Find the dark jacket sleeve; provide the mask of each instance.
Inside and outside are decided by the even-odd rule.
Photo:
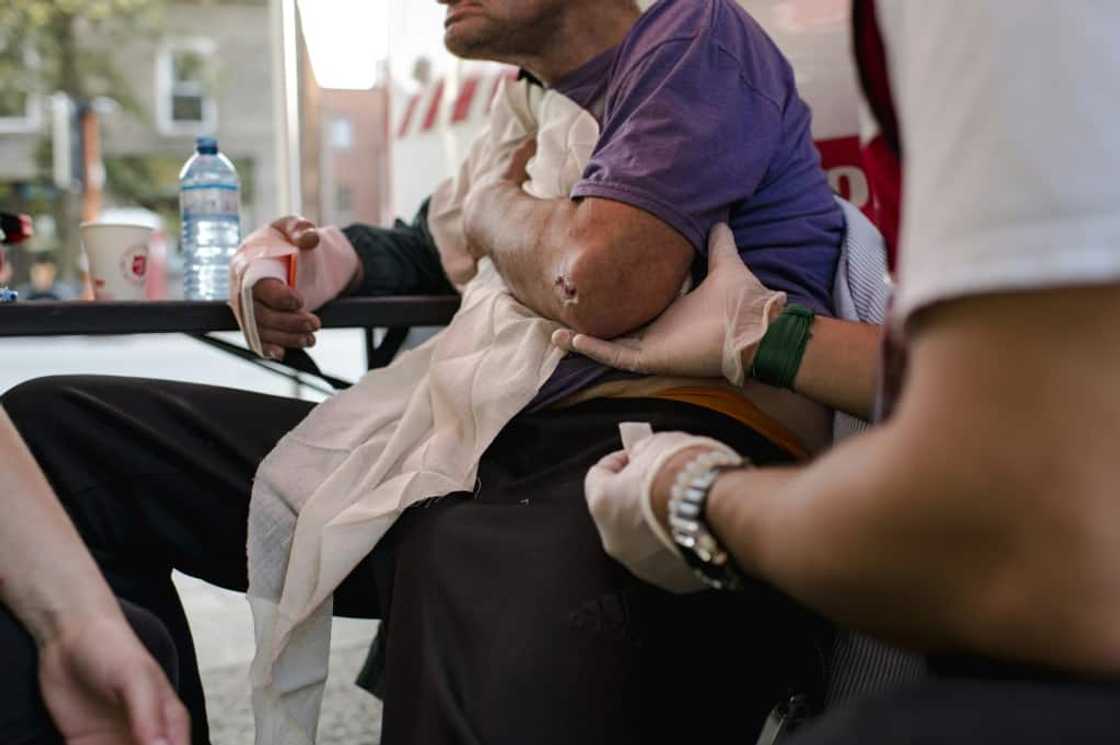
[[[363,281],[353,294],[357,296],[414,295],[445,295],[457,293],[444,273],[436,245],[428,228],[427,217],[429,202],[425,200],[410,225],[398,219],[392,228],[355,224],[344,228],[343,232],[356,250],[364,271]]]

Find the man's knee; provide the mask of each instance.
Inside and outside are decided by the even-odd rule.
[[[22,431],[38,422],[50,422],[53,426],[64,425],[67,418],[55,416],[62,413],[59,408],[65,405],[65,401],[89,386],[94,379],[89,376],[49,376],[34,379],[19,384],[0,395],[0,404],[18,430]]]
[[[106,418],[106,386],[113,385],[112,378],[100,376],[54,376],[35,379],[16,386],[0,396],[0,404],[22,442],[36,461],[62,503],[76,521],[74,495],[81,493],[108,472],[104,446],[115,427]]]

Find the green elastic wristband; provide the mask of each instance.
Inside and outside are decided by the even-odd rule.
[[[763,383],[780,388],[792,388],[809,340],[815,316],[813,311],[801,305],[791,304],[785,307],[777,318],[771,323],[760,344],[751,368],[751,376]]]

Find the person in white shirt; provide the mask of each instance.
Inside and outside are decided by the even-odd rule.
[[[798,743],[875,742],[920,731],[928,742],[1115,742],[1120,734],[1120,502],[1116,485],[1120,479],[1120,325],[1120,105],[1111,90],[1120,66],[1120,6],[1106,0],[1051,3],[1040,0],[859,0],[857,39],[870,102],[905,173],[891,337],[904,341],[909,363],[893,415],[879,426],[804,467],[736,468],[734,454],[713,442],[662,432],[605,459],[587,475],[587,497],[608,552],[656,583],[649,555],[655,546],[665,567],[687,559],[710,579],[733,584],[748,577],[770,583],[840,623],[929,654],[935,677],[921,686],[824,721]],[[870,409],[867,330],[823,325],[791,337],[805,348],[794,386],[826,374],[830,360],[856,372],[832,383],[851,409]],[[672,344],[696,346],[696,329],[673,322],[672,308],[652,336],[623,346],[566,334],[559,341],[569,347],[672,373]],[[839,350],[847,338],[857,344],[846,358]],[[748,370],[756,349],[743,349]]]

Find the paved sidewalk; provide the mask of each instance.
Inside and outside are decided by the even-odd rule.
[[[251,613],[243,596],[221,590],[195,579],[176,574],[175,580],[192,626],[207,700],[213,745],[253,745],[253,725],[250,700],[249,665],[253,652]],[[376,622],[339,619],[335,622],[332,637],[331,674],[325,694],[318,741],[320,745],[376,745],[380,742],[381,706],[379,701],[353,684],[376,628]]]
[[[366,645],[360,645],[334,648],[331,658],[331,674],[325,694],[318,741],[320,745],[376,745],[380,742],[381,704],[377,699],[352,684],[365,658]],[[248,664],[210,670],[203,673],[213,745],[252,745],[254,733],[248,682]]]

